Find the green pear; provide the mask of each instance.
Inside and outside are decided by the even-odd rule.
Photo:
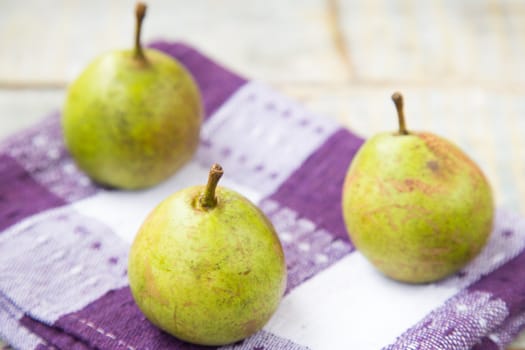
[[[140,43],[140,33],[147,6],[139,2],[136,8],[135,50],[122,50],[109,52],[96,58],[69,87],[62,118],[62,125],[66,146],[79,167],[96,182],[113,187],[128,189],[137,189],[152,186],[166,179],[192,158],[197,147],[203,111],[200,93],[190,73],[176,60],[154,49],[143,49]]]
[[[427,132],[411,132],[406,130],[402,95],[396,92],[392,97],[397,108],[400,128],[398,132],[379,133],[365,142],[357,153],[348,170],[343,187],[342,205],[345,224],[351,240],[356,247],[379,271],[396,280],[412,283],[423,283],[435,281],[456,272],[474,258],[486,244],[492,228],[494,207],[491,188],[480,168],[455,145],[443,138]]]
[[[281,244],[272,225],[261,211],[247,199],[234,191],[216,186],[223,172],[221,167],[216,164],[211,168],[207,185],[186,188],[173,194],[160,203],[149,215],[141,227],[133,242],[129,257],[128,275],[132,294],[139,308],[152,323],[167,332],[187,342],[205,345],[223,345],[243,339],[260,330],[278,307],[286,286],[286,264]]]

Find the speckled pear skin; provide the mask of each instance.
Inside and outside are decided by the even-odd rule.
[[[481,170],[457,146],[434,134],[421,132],[402,135],[391,133],[381,133],[368,140],[360,149],[351,164],[345,179],[343,191],[343,215],[350,238],[358,250],[378,269],[386,275],[396,280],[412,283],[423,283],[439,280],[459,270],[475,257],[485,245],[492,229],[494,205],[490,186]]]
[[[69,87],[62,118],[63,132],[67,148],[80,168],[96,182],[113,187],[128,189],[138,189],[155,185],[171,175],[191,158],[197,148],[203,111],[200,93],[189,72],[179,63],[169,56],[152,49],[144,50],[147,62],[135,58],[133,51],[114,51],[101,56],[94,60]]]
[[[223,345],[246,338],[262,328],[277,308],[284,292],[286,284],[286,266],[282,247],[272,225],[261,211],[248,200],[232,190],[218,186],[216,191],[217,207],[207,210],[200,208],[196,203],[198,197],[204,190],[204,186],[196,186],[180,191],[167,198],[152,211],[140,229],[134,241],[130,252],[128,273],[132,294],[138,306],[151,322],[172,335],[191,343],[206,345]]]

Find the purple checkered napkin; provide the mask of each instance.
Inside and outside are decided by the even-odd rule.
[[[261,83],[246,80],[218,65],[192,48],[179,43],[157,42],[150,45],[178,59],[191,71],[200,87],[207,113],[197,154],[189,164],[167,181],[149,190],[130,192],[104,189],[96,186],[76,168],[63,145],[58,113],[51,115],[41,123],[10,138],[0,145],[0,337],[19,349],[205,349],[178,340],[158,330],[144,318],[132,300],[126,276],[127,254],[135,233],[149,211],[168,194],[187,186],[204,183],[210,164],[220,162],[226,170],[222,184],[239,191],[258,204],[275,225],[285,250],[288,270],[288,289],[279,309],[263,330],[250,338],[222,349],[447,349],[498,349],[508,343],[525,325],[525,220],[502,209],[497,210],[494,232],[486,248],[479,257],[456,275],[433,284],[412,286],[395,282],[382,276],[373,269],[348,239],[341,216],[340,193],[346,169],[363,140],[329,119],[316,116],[298,104]]]

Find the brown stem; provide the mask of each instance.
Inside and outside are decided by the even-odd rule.
[[[141,2],[137,2],[135,10],[136,19],[135,34],[135,38],[134,55],[137,59],[146,61],[146,59],[140,42],[142,27],[143,20],[145,16],[147,8],[146,4]]]
[[[204,191],[201,195],[199,199],[199,203],[202,208],[209,209],[213,208],[217,205],[217,200],[215,195],[215,191],[218,183],[223,174],[223,168],[218,164],[213,164],[211,168],[209,173],[208,182]]]
[[[399,126],[399,134],[401,135],[405,135],[409,134],[409,133],[406,128],[405,120],[404,109],[403,97],[401,93],[397,92],[396,92],[392,95],[392,99],[396,107],[397,112],[398,116]]]

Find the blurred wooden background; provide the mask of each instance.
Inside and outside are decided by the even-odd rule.
[[[493,186],[498,204],[525,214],[525,0],[446,0],[442,1],[376,0],[266,0],[261,2],[234,0],[150,0],[144,30],[144,41],[160,38],[186,41],[230,68],[250,78],[261,80],[304,104],[322,116],[335,119],[365,137],[384,130],[395,130],[397,122],[390,94],[397,89],[404,93],[409,129],[426,129],[447,137],[457,143],[480,164]],[[35,122],[50,112],[61,108],[66,86],[93,57],[107,50],[129,47],[132,43],[134,1],[0,0],[0,139]],[[525,334],[510,347],[514,349],[525,349]]]

